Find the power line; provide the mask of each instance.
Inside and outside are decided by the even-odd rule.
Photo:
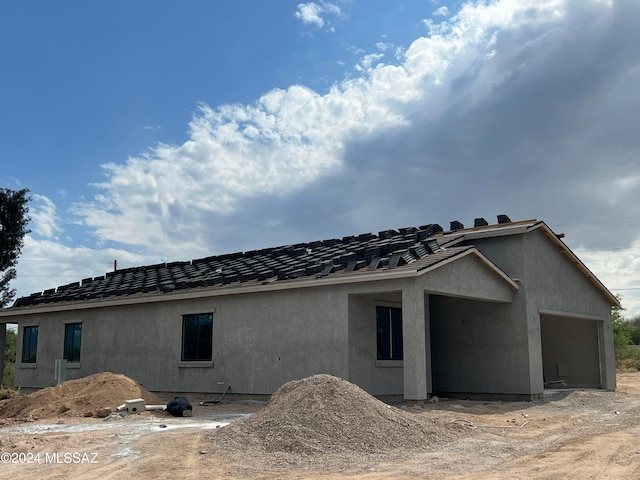
[[[82,261],[66,260],[44,259],[40,258],[36,259],[32,259],[26,258],[28,259],[20,259],[18,263],[41,262],[54,263],[77,264],[88,264],[86,265],[95,264],[103,264],[109,261]]]
[[[17,278],[31,277],[32,278],[49,278],[53,277],[58,278],[73,278],[77,279],[78,278],[78,274],[73,275],[51,274],[46,275],[32,274],[22,274],[18,273]]]
[[[610,222],[630,220],[635,220],[640,219],[640,216],[633,216],[629,217],[622,217],[609,219],[605,219],[591,220],[579,222],[571,223],[565,223],[557,224],[555,225],[561,227],[564,226],[568,226],[588,224],[595,223]]]
[[[577,250],[573,250],[573,252],[577,252],[581,253],[590,252],[611,251],[615,251],[636,250],[640,250],[640,247],[617,247],[615,248],[593,249]]]

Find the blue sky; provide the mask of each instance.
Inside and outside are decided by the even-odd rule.
[[[0,140],[3,154],[2,187],[31,189],[31,233],[26,240],[15,283],[19,296],[107,272],[116,258],[120,267],[171,261],[413,225],[459,221],[469,226],[480,215],[494,223],[496,214],[506,213],[514,220],[534,218],[545,220],[613,292],[622,294],[627,317],[640,313],[640,138],[637,125],[640,108],[640,4],[635,0],[510,0],[474,2],[351,0],[318,2],[260,1],[113,1],[107,2],[23,0],[2,2],[0,12]]]

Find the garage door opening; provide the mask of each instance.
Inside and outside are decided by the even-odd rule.
[[[543,369],[545,388],[602,388],[598,328],[598,321],[588,319],[549,315],[540,315],[542,346]]]

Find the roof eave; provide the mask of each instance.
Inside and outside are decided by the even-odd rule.
[[[208,287],[180,290],[172,292],[130,295],[122,297],[105,298],[97,300],[85,300],[73,302],[61,302],[32,306],[18,307],[0,310],[0,319],[9,317],[40,313],[50,313],[64,311],[90,309],[107,307],[184,300],[242,294],[276,291],[291,289],[325,286],[416,277],[418,270],[406,267],[399,269],[387,269],[382,271],[368,272],[341,273],[321,278],[315,277],[311,278],[288,280],[281,280],[271,283],[256,283],[223,287]]]

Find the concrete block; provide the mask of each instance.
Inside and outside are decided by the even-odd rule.
[[[145,403],[143,399],[132,399],[130,400],[126,400],[125,403],[126,409],[128,413],[137,413],[145,411]]]

